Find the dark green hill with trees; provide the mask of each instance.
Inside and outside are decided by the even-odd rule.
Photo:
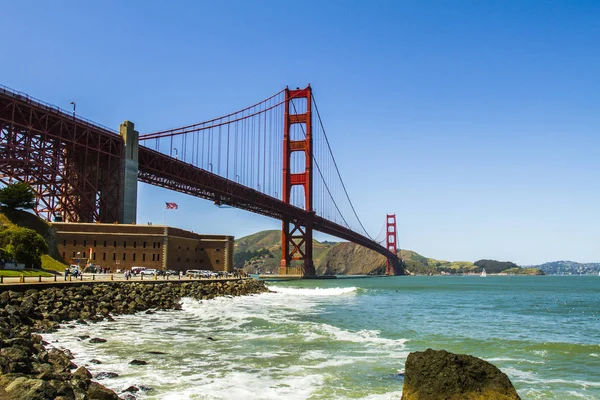
[[[474,262],[474,264],[481,269],[485,269],[487,273],[500,273],[506,270],[517,268],[519,268],[518,264],[508,261],[499,261],[486,259],[482,259]]]
[[[23,183],[14,183],[0,189],[0,247],[2,266],[7,262],[23,263],[27,269],[44,269],[50,271],[62,271],[66,266],[60,258],[57,248],[56,233],[53,227],[32,213],[24,210],[31,210],[35,205],[34,194],[31,188]]]

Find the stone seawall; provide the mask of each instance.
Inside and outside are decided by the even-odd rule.
[[[179,309],[181,297],[190,297],[201,301],[221,296],[238,296],[269,292],[263,281],[251,280],[238,280],[221,282],[175,282],[148,284],[117,282],[75,286],[68,285],[40,290],[30,289],[24,292],[6,291],[0,292],[0,399],[55,399],[60,400],[73,399],[120,399],[116,393],[91,380],[92,376],[85,367],[78,367],[72,363],[70,354],[55,349],[47,350],[39,333],[51,332],[59,328],[60,323],[73,320],[90,321],[111,320],[113,315],[131,314],[142,311],[151,310]]]

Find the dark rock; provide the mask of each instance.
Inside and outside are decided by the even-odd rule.
[[[89,361],[90,363],[95,364],[102,364],[102,362],[101,361],[96,359],[93,359]]]
[[[87,395],[89,399],[98,400],[119,400],[118,396],[115,392],[96,382],[92,381],[89,386],[87,391]]]
[[[112,372],[100,372],[95,375],[95,379],[108,379],[115,378],[119,376],[119,374]]]
[[[54,366],[55,371],[60,372],[64,372],[77,367],[72,363],[68,356],[61,351],[57,349],[51,349],[48,353],[48,362]]]
[[[148,386],[143,385],[139,385],[139,389],[142,391],[146,392],[153,391],[154,389]]]
[[[66,356],[70,359],[74,359],[74,355],[72,353],[69,349],[64,349],[63,351]]]
[[[75,398],[75,394],[74,390],[69,383],[63,380],[57,379],[53,379],[48,381],[55,389],[58,397],[54,400],[57,400],[62,397],[62,398],[71,400]]]
[[[216,341],[217,340],[211,337],[207,337],[207,339],[212,341]]]
[[[134,393],[139,391],[140,389],[134,386],[130,386],[124,390],[123,391],[123,392],[127,392]]]
[[[181,310],[180,298],[186,297],[211,299],[220,296],[234,296],[268,291],[263,281],[237,281],[225,283],[184,282],[175,284],[99,283],[92,285],[55,287],[43,290],[31,289],[24,293],[9,291],[0,292],[0,400],[4,394],[1,387],[10,388],[9,397],[19,399],[54,399],[60,400],[105,399],[118,399],[115,393],[92,381],[90,372],[82,367],[71,373],[77,367],[71,360],[73,356],[69,350],[45,349],[49,344],[38,334],[56,331],[62,323],[69,323],[68,327],[72,328],[75,320],[79,324],[109,320],[113,320],[112,316],[145,311],[150,315],[157,310]],[[112,372],[97,373],[96,379],[110,379],[119,375]],[[130,365],[146,365],[147,361],[133,360]],[[107,339],[93,338],[90,343],[105,343]],[[134,389],[150,391],[151,387],[140,385]],[[161,355],[166,353],[150,350],[149,354]],[[128,392],[124,398],[135,399],[134,395]],[[87,340],[91,336],[83,335],[79,340]],[[100,360],[89,360],[93,364],[101,364]]]
[[[90,380],[92,377],[92,375],[85,367],[81,366],[73,373],[73,377],[74,377],[85,380]]]
[[[521,400],[508,377],[492,364],[478,358],[468,355],[453,354],[443,350],[437,351],[428,348],[425,352],[414,352],[409,354],[405,366],[405,377],[401,400],[488,400]]]
[[[39,379],[32,379],[25,377],[19,377],[7,386],[5,388],[6,392],[10,395],[12,399],[42,400],[53,399],[56,397],[56,389],[46,381]]]

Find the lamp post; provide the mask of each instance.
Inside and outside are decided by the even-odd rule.
[[[76,102],[72,101],[71,100],[70,104],[73,105],[73,116],[75,119],[76,111]]]
[[[81,252],[77,252],[77,257],[78,267],[80,267],[80,264]]]
[[[173,148],[173,149],[175,152],[175,159],[178,159],[178,152],[177,148]]]

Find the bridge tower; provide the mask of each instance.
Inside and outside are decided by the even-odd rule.
[[[312,103],[311,87],[293,90],[285,89],[284,117],[282,201],[291,205],[290,199],[293,186],[303,186],[305,200],[304,207],[306,211],[313,212],[313,173],[312,168],[313,150],[312,127],[312,112],[311,107]],[[313,228],[310,221],[301,221],[293,219],[283,219],[282,224],[282,257],[279,270],[279,275],[299,275],[306,277],[315,275],[312,248]],[[305,163],[304,172],[292,171],[291,159],[294,152],[303,152]],[[292,138],[293,126],[298,126],[304,134],[304,138]],[[298,112],[296,105],[302,110],[306,112]],[[301,104],[305,100],[307,104]],[[295,133],[300,132],[296,128]]]
[[[386,221],[386,248],[395,255],[397,252],[397,237],[396,214],[387,214]],[[386,263],[386,275],[397,275],[396,266],[393,260],[388,259]]]

